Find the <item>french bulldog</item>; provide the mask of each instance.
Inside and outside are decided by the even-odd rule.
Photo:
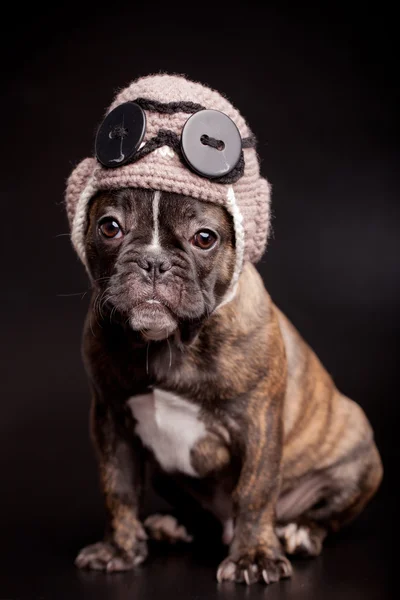
[[[171,515],[152,515],[141,523],[143,493],[149,464],[156,482],[157,474],[171,483],[163,488],[167,498],[191,497],[196,506],[212,514],[221,525],[222,538],[229,551],[217,571],[217,581],[273,583],[292,574],[288,555],[318,556],[327,533],[337,530],[358,515],[380,486],[383,470],[370,425],[361,407],[338,391],[318,358],[270,298],[255,267],[246,261],[234,297],[226,298],[235,263],[235,235],[231,217],[223,207],[181,195],[129,187],[121,190],[97,193],[90,205],[85,247],[93,292],[83,336],[83,354],[92,392],[91,428],[108,517],[104,539],[81,550],[75,562],[78,567],[112,572],[128,570],[146,559],[148,538],[190,542],[193,534]]]

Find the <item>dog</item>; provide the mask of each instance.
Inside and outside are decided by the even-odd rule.
[[[327,532],[336,531],[357,516],[378,489],[384,471],[370,425],[361,407],[338,391],[318,358],[270,298],[253,264],[245,261],[235,292],[226,297],[235,267],[236,244],[232,217],[223,206],[171,192],[130,187],[96,193],[90,205],[84,246],[93,292],[83,334],[83,354],[92,392],[91,431],[99,465],[100,479],[108,516],[105,539],[81,550],[76,560],[77,567],[110,572],[129,570],[144,561],[147,555],[147,538],[190,541],[193,534],[171,515],[150,515],[143,524],[139,518],[146,478],[146,466],[150,464],[155,482],[158,476],[171,483],[163,487],[167,500],[189,497],[220,523],[223,542],[228,546],[227,556],[217,570],[217,581],[273,583],[292,574],[288,555],[319,556]]]

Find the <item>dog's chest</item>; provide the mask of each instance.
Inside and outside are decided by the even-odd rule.
[[[165,391],[154,389],[153,393],[131,397],[128,402],[133,415],[137,422],[135,431],[147,448],[151,449],[157,460],[164,470],[171,472],[176,471],[197,477],[191,463],[190,453],[197,441],[206,435],[206,429],[204,424],[199,418],[199,407],[180,397]]]

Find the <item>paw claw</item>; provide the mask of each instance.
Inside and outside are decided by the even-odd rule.
[[[280,561],[279,564],[279,568],[281,575],[283,578],[287,578],[291,577],[292,573],[293,572],[292,567],[289,561],[285,560],[286,561]]]
[[[231,557],[227,557],[221,564],[217,572],[217,579],[220,584],[223,581],[228,581],[245,582],[248,586],[257,581],[261,581],[268,585],[277,581],[282,578],[290,577],[292,570],[290,563],[286,557],[282,555],[277,555],[266,550],[257,550],[254,552],[249,551],[239,556]]]
[[[133,560],[133,566],[137,566],[143,563],[147,556],[147,554],[137,554]]]
[[[222,566],[220,566],[217,571],[217,576],[216,574],[217,582],[220,583],[223,581],[222,576]]]
[[[236,567],[235,563],[228,559],[225,559],[221,564],[218,569],[217,574],[217,580],[220,584],[224,581],[235,581]]]
[[[111,573],[113,572],[126,570],[126,566],[122,560],[117,558],[113,558],[115,559],[111,559],[106,565],[106,569],[105,567],[106,572]]]

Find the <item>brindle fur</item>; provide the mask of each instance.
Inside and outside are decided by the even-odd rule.
[[[140,284],[140,253],[150,242],[152,225],[151,192],[131,189],[122,193],[99,195],[92,204],[86,242],[94,292],[84,331],[83,352],[93,394],[92,433],[97,452],[108,517],[106,540],[84,549],[77,558],[78,566],[111,571],[128,569],[146,558],[145,532],[138,518],[148,454],[135,434],[135,422],[126,402],[131,396],[147,393],[152,386],[170,391],[198,405],[208,433],[193,447],[190,460],[200,480],[177,473],[168,475],[184,491],[223,521],[232,516],[236,525],[228,556],[219,568],[219,579],[273,582],[291,574],[291,567],[276,533],[276,526],[294,522],[309,524],[314,546],[308,554],[318,554],[327,531],[336,529],[358,514],[379,486],[383,470],[369,424],[361,408],[338,391],[320,361],[270,299],[254,266],[245,264],[234,300],[214,311],[227,289],[234,263],[233,230],[226,212],[221,208],[171,194],[163,194],[161,200],[163,241],[174,271],[182,267],[180,261],[187,260],[183,272],[179,271],[179,299],[173,272],[162,290],[176,317],[177,327],[169,339],[151,343],[129,326],[129,311],[138,298],[120,291],[123,280],[132,289],[130,276],[138,289],[159,290],[157,276]],[[217,221],[221,236],[219,249],[207,259],[195,256],[183,238],[189,222],[209,220]],[[131,238],[105,247],[98,234],[97,220],[110,207],[118,212],[127,229],[138,231]],[[131,257],[122,270],[120,256]],[[129,243],[134,254],[128,255]]]

